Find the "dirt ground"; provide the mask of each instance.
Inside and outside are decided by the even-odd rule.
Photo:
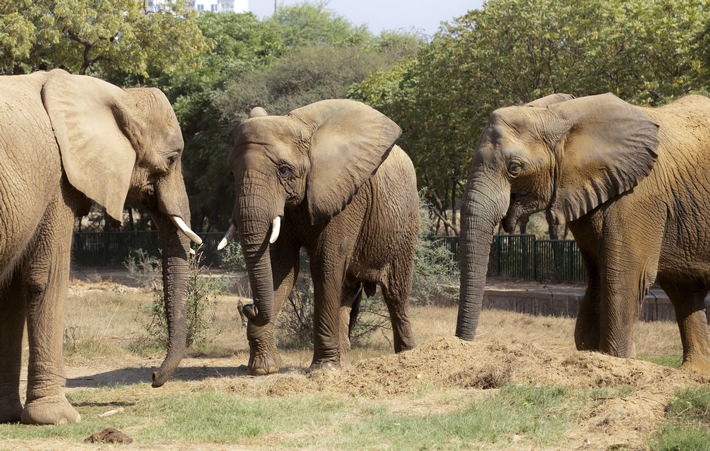
[[[664,418],[664,409],[677,388],[709,383],[710,379],[636,359],[620,359],[595,353],[575,351],[573,340],[574,320],[567,318],[535,317],[514,313],[488,310],[483,312],[476,341],[467,343],[452,336],[457,311],[453,308],[428,307],[415,309],[413,322],[419,345],[415,349],[396,355],[385,347],[373,354],[354,349],[342,371],[305,372],[310,360],[310,351],[299,353],[284,353],[285,366],[279,374],[258,378],[246,376],[246,343],[244,338],[230,338],[241,350],[223,357],[193,357],[185,359],[172,380],[161,391],[226,391],[252,397],[281,397],[299,393],[330,393],[368,399],[389,400],[400,411],[438,412],[461,406],[451,399],[469,400],[491,393],[504,384],[525,384],[579,388],[632,388],[626,396],[597,400],[589,411],[583,412],[567,432],[568,443],[575,449],[646,449],[649,439]],[[121,359],[93,361],[74,358],[67,361],[68,395],[72,390],[123,384],[135,384],[149,393],[150,370],[160,361],[129,356]],[[639,326],[636,342],[639,353],[655,351],[645,348],[645,337],[653,336],[654,346],[670,346],[681,352],[676,324],[645,323]],[[20,447],[47,449],[48,443],[16,441]],[[219,301],[232,310],[235,298],[227,297]],[[446,403],[439,402],[443,394],[450,400]],[[85,289],[75,283],[73,291]],[[424,396],[411,396],[420,392],[429,393]]]

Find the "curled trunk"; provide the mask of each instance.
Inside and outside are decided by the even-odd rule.
[[[267,234],[269,230],[270,221],[255,221],[243,220],[241,228],[242,232],[240,236],[241,242],[253,297],[253,305],[246,305],[243,310],[246,316],[257,326],[264,326],[271,321],[274,301],[273,284],[273,279]]]
[[[162,251],[163,285],[168,332],[169,337],[166,356],[159,369],[152,374],[152,387],[159,387],[163,385],[176,369],[184,355],[186,350],[187,325],[186,310],[187,282],[189,271],[188,259],[190,248],[190,240],[178,230],[169,218],[160,214],[156,214],[152,216],[159,229],[160,244]]]

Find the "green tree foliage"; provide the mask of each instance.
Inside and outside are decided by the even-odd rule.
[[[371,35],[365,26],[354,26],[344,18],[327,9],[327,1],[319,1],[315,3],[305,2],[289,6],[281,6],[276,9],[275,14],[266,21],[272,24],[282,38],[284,43],[287,47],[294,48],[317,45],[333,45],[337,46],[367,42],[371,39]]]
[[[283,53],[283,43],[271,25],[259,21],[253,14],[215,13],[206,12],[199,15],[197,22],[200,31],[210,43],[211,50],[200,55],[195,64],[176,71],[160,74],[147,81],[162,88],[171,100],[181,125],[185,142],[185,151],[183,159],[186,187],[190,197],[193,227],[200,232],[217,227],[219,231],[225,228],[232,209],[232,202],[225,199],[233,199],[233,183],[226,165],[226,160],[232,144],[232,134],[215,103],[215,93],[222,89],[225,82],[233,77],[270,63]]]
[[[402,142],[414,160],[421,185],[427,187],[427,198],[438,208],[441,218],[460,195],[479,135],[493,109],[503,106],[524,103],[554,92],[566,92],[580,97],[609,91],[628,101],[639,104],[657,105],[701,87],[703,77],[702,54],[706,57],[706,67],[710,65],[709,53],[703,50],[709,42],[710,0],[601,0],[593,3],[568,0],[488,0],[481,10],[474,10],[446,25],[415,60],[371,77],[351,91],[351,95],[373,105],[398,122],[403,129]]]
[[[135,0],[70,0],[36,1],[22,0],[2,3],[0,7],[0,65],[3,73],[26,73],[39,69],[64,68],[73,73],[85,74],[89,72],[100,75],[106,71],[147,76],[151,67],[169,70],[183,64],[189,64],[193,57],[207,48],[204,40],[196,25],[196,14],[187,12],[185,1],[171,2],[167,12],[147,14],[142,8],[144,4]]]

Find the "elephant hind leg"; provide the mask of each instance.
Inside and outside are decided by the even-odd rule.
[[[394,261],[391,266],[387,283],[381,285],[382,293],[389,312],[392,326],[395,352],[397,353],[411,349],[415,347],[415,340],[410,321],[408,317],[409,296],[411,291],[413,275],[413,261],[404,262]]]
[[[23,332],[26,314],[26,303],[21,293],[19,273],[15,273],[7,285],[0,289],[0,423],[19,422],[21,418],[22,408],[19,392],[21,365]]]
[[[683,361],[682,368],[701,374],[710,375],[710,338],[706,313],[705,300],[708,290],[703,283],[697,283],[689,282],[685,283],[676,281],[658,280],[673,304],[680,333],[683,350]]]

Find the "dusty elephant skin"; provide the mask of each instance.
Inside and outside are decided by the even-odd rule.
[[[247,333],[250,345],[249,374],[260,375],[276,372],[281,364],[273,336],[274,323],[283,304],[293,289],[299,270],[299,250],[304,247],[309,254],[315,301],[313,368],[339,366],[342,353],[349,348],[347,319],[354,299],[364,290],[369,296],[380,286],[391,317],[396,352],[413,348],[414,340],[407,312],[408,299],[412,284],[413,262],[418,229],[418,196],[414,168],[408,156],[394,144],[402,130],[388,118],[362,103],[346,100],[326,100],[297,109],[285,116],[269,116],[259,107],[238,128],[235,147],[228,160],[235,179],[237,196],[229,237],[238,229],[255,303],[244,307],[244,312],[249,318]]]
[[[178,365],[185,348],[185,299],[189,237],[200,240],[186,225],[191,218],[181,171],[182,135],[174,113],[166,97],[158,89],[140,88],[124,90],[92,77],[72,75],[60,70],[0,78],[0,421],[39,424],[71,423],[80,421],[80,416],[65,398],[62,346],[72,231],[75,216],[87,214],[92,200],[104,207],[114,222],[121,222],[124,201],[139,202],[147,208],[160,231],[170,340],[168,353],[162,366],[154,375],[154,385],[161,385]],[[26,404],[22,406],[19,393],[23,327],[26,320],[29,343],[29,359]]]
[[[566,220],[579,246],[589,274],[588,285],[576,323],[575,340],[579,350],[595,350],[621,357],[634,356],[632,333],[637,322],[642,299],[655,280],[666,291],[674,307],[683,344],[683,368],[710,375],[710,343],[704,303],[710,282],[710,185],[710,99],[692,94],[658,109],[635,107],[610,94],[577,98],[557,93],[524,106],[496,109],[483,132],[473,158],[462,210],[461,247],[461,294],[456,335],[470,341],[475,335],[485,281],[488,251],[494,226],[501,220],[506,231],[510,231],[520,219],[546,208],[560,222]]]

